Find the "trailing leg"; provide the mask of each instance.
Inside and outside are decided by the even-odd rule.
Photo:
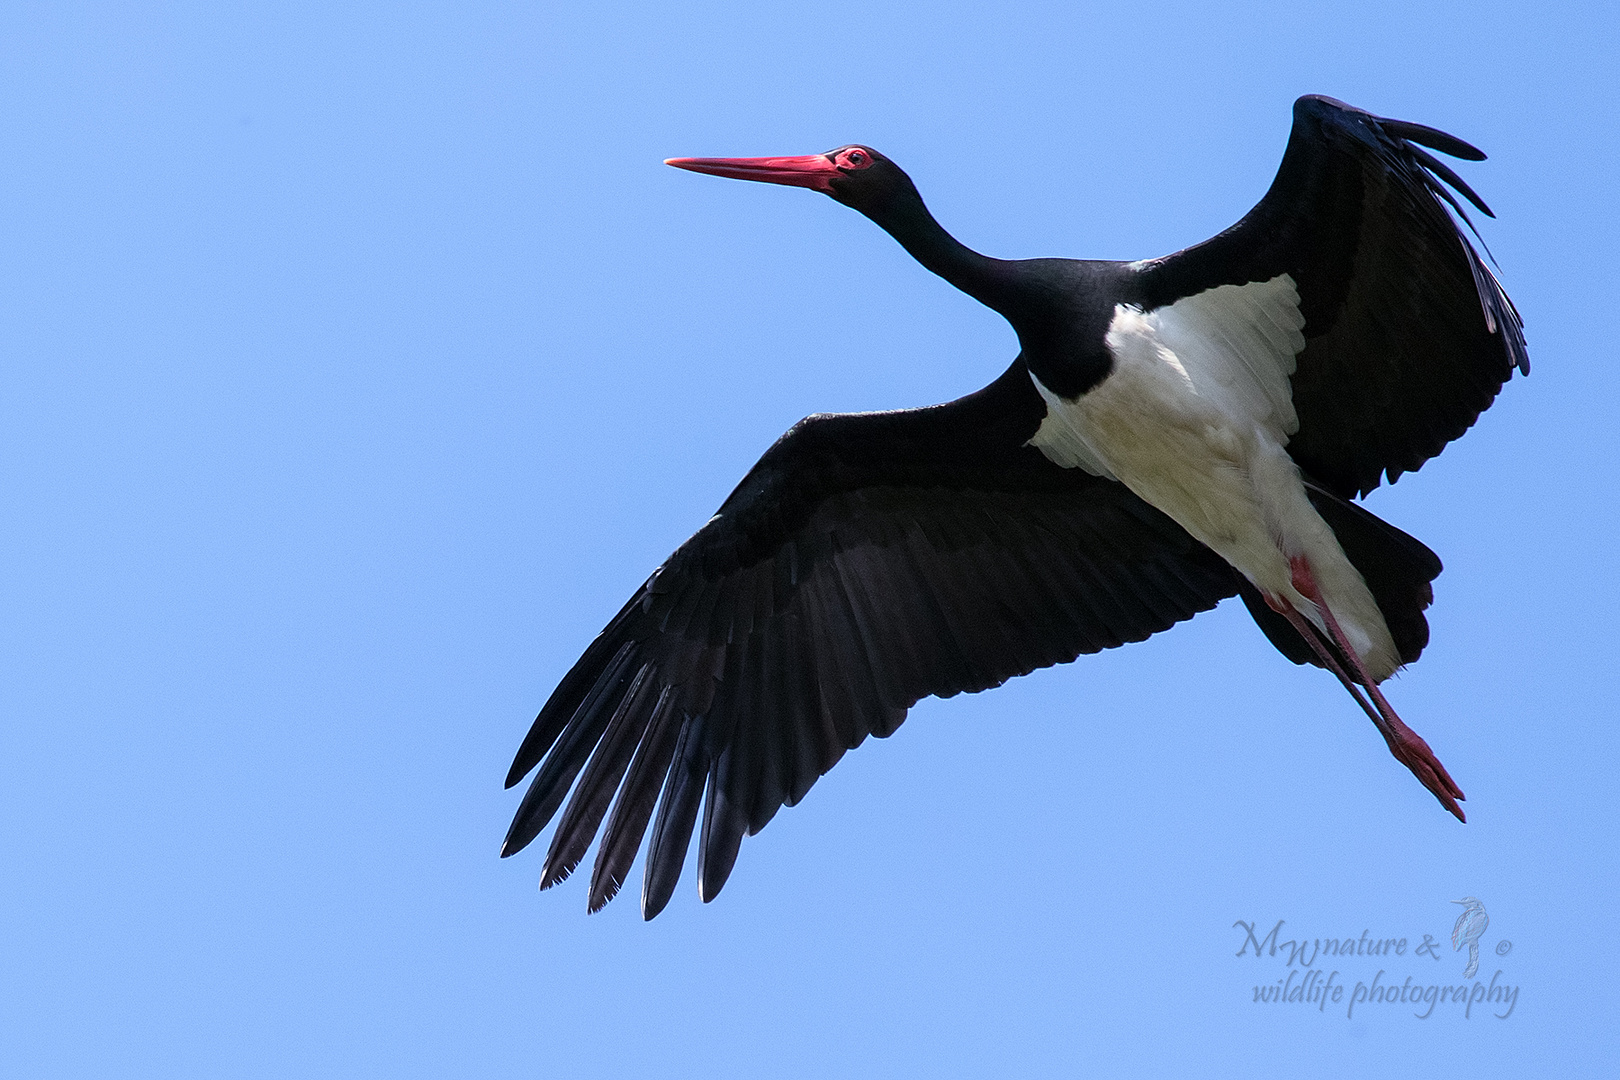
[[[1322,595],[1307,560],[1301,555],[1290,559],[1292,583],[1297,591],[1316,605],[1334,643],[1354,669],[1354,681],[1333,656],[1320,637],[1320,632],[1284,599],[1266,596],[1268,605],[1283,614],[1368,713],[1385,738],[1393,755],[1410,769],[1446,809],[1461,821],[1467,821],[1456,801],[1466,798],[1424,740],[1402,721],[1387,701],[1349,641]],[[1355,682],[1365,688],[1372,701],[1371,707],[1356,690]]]

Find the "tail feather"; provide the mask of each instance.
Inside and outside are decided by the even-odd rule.
[[[1440,559],[1422,543],[1355,504],[1342,499],[1306,481],[1307,492],[1314,509],[1332,530],[1347,558],[1363,578],[1386,622],[1402,664],[1414,663],[1429,641],[1429,628],[1424,612],[1434,598],[1431,583],[1443,569]],[[1260,629],[1281,653],[1295,663],[1322,666],[1321,660],[1284,617],[1271,610],[1253,585],[1245,580],[1240,583],[1241,597]]]

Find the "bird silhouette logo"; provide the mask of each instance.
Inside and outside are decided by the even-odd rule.
[[[1481,901],[1473,897],[1466,897],[1452,903],[1464,905],[1465,909],[1459,916],[1454,926],[1451,938],[1454,950],[1468,949],[1468,961],[1462,977],[1471,978],[1476,974],[1479,962],[1479,940],[1489,925],[1489,917]]]

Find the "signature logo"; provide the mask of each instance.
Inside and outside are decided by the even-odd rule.
[[[1300,1004],[1325,1012],[1330,1005],[1343,1009],[1347,1019],[1384,1005],[1407,1005],[1419,1019],[1429,1019],[1439,1006],[1459,1006],[1463,1019],[1470,1019],[1477,1005],[1488,1008],[1498,1019],[1506,1019],[1516,1008],[1519,989],[1500,968],[1486,982],[1478,979],[1482,939],[1491,923],[1483,902],[1472,896],[1452,902],[1465,908],[1454,924],[1451,938],[1452,952],[1467,950],[1467,961],[1459,984],[1442,983],[1428,964],[1441,962],[1445,941],[1428,932],[1379,934],[1364,929],[1358,937],[1311,937],[1285,930],[1286,920],[1279,919],[1266,931],[1262,922],[1239,920],[1232,925],[1244,935],[1235,956],[1248,957],[1273,970],[1252,988],[1255,1004]],[[1495,942],[1495,955],[1505,957],[1513,948],[1506,939]]]
[[[1454,951],[1468,948],[1468,960],[1462,978],[1472,978],[1477,973],[1479,962],[1479,940],[1489,925],[1489,917],[1482,903],[1474,897],[1466,897],[1452,903],[1464,905],[1465,909],[1455,923],[1451,938]]]

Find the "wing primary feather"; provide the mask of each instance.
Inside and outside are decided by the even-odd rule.
[[[712,712],[708,756],[711,762],[710,791],[705,807],[703,830],[699,843],[699,875],[701,891],[713,823],[714,799],[712,793],[718,783],[731,812],[746,819],[747,795],[757,781],[760,764],[763,719],[759,706],[766,635],[751,636],[736,652],[736,667],[728,669],[728,681],[723,702],[718,701]]]
[[[796,737],[804,705],[803,691],[793,684],[791,673],[794,663],[785,653],[788,643],[779,619],[760,637],[760,681],[757,694],[757,720],[761,742],[758,780],[745,803],[750,835],[758,832],[770,819],[786,799],[796,767]]]
[[[695,824],[697,812],[709,766],[703,751],[706,714],[691,719],[682,727],[664,789],[645,864],[642,906],[644,920],[651,920],[666,906],[678,881]]]
[[[1465,238],[1459,237],[1465,248],[1464,253],[1474,280],[1476,293],[1482,307],[1488,332],[1501,335],[1506,349],[1508,363],[1525,375],[1529,375],[1529,360],[1522,332],[1522,319],[1493,272],[1479,257]]]
[[[709,773],[705,802],[703,827],[699,847],[699,889],[702,902],[710,902],[719,894],[734,867],[747,826],[745,813],[727,793],[727,789],[739,781],[733,777],[734,763],[739,761],[739,747],[734,743],[721,757]]]
[[[1423,150],[1408,146],[1406,151],[1425,168],[1465,197],[1486,216],[1494,218],[1495,214],[1459,175],[1443,162]]]
[[[627,687],[628,670],[636,649],[636,642],[626,642],[593,687],[536,775],[518,808],[501,851],[502,857],[507,857],[525,848],[550,821],[597,741]]]
[[[788,681],[786,692],[797,700],[796,720],[790,732],[792,768],[788,775],[788,788],[784,798],[785,805],[796,805],[838,754],[829,735],[833,731],[818,689],[822,676],[819,653],[805,639],[800,609],[789,609],[780,621],[784,662],[787,666],[782,676]]]
[[[1431,177],[1426,184],[1428,190],[1447,203],[1483,246],[1485,241],[1470,217],[1454,195],[1442,184],[1437,180]],[[1461,232],[1453,227],[1453,231]],[[1491,254],[1486,246],[1487,254]]]
[[[653,710],[646,734],[637,750],[600,844],[590,886],[589,909],[593,914],[607,904],[619,891],[635,859],[675,751],[683,719],[681,710],[675,705],[678,694],[675,687],[665,685]]]
[[[651,718],[650,705],[658,689],[655,664],[648,662],[641,666],[618,705],[559,822],[541,872],[540,888],[548,888],[566,879],[579,864],[597,831]]]
[[[540,711],[519,748],[505,781],[506,789],[515,786],[545,755],[597,682],[605,668],[613,663],[622,644],[622,628],[637,612],[644,590],[638,590],[563,678]]]
[[[1523,337],[1523,321],[1516,307],[1506,293],[1495,273],[1481,263],[1480,267],[1490,280],[1493,295],[1496,299],[1493,308],[1498,312],[1499,320],[1507,325],[1509,331],[1505,336],[1509,351],[1510,362],[1524,375],[1530,374],[1530,364],[1526,344]]]
[[[1457,158],[1472,161],[1484,161],[1488,157],[1483,151],[1456,137],[1434,128],[1411,122],[1379,118],[1378,125],[1387,133],[1405,140],[1423,145]]]
[[[1474,281],[1476,297],[1481,309],[1487,332],[1494,335],[1501,329],[1493,302],[1493,295],[1495,291],[1487,280],[1488,271],[1471,247],[1466,238],[1459,236],[1459,240],[1464,248],[1464,256]]]

